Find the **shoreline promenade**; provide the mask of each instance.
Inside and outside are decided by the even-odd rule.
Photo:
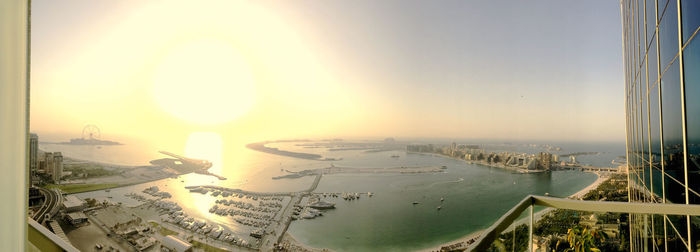
[[[435,251],[439,251],[443,247],[452,245],[463,242],[465,243],[471,240],[472,242],[476,240],[484,230],[479,230],[466,235],[457,239],[429,248],[417,250],[421,252]],[[597,177],[595,181],[586,187],[571,195],[566,198],[573,199],[579,199],[592,190],[596,189],[596,188],[610,177],[604,176],[598,173],[593,173],[597,175]],[[512,231],[516,227],[522,224],[526,224],[530,220],[527,218],[523,218],[513,222],[504,232]],[[543,217],[554,209],[552,208],[546,208],[541,210],[534,213],[535,222],[539,221]]]

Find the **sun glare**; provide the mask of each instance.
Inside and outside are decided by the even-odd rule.
[[[212,162],[212,166],[209,171],[218,175],[221,171],[223,159],[223,142],[221,137],[219,134],[212,132],[193,132],[188,137],[185,149],[185,156],[189,158],[202,159]]]
[[[233,46],[225,42],[211,39],[193,41],[174,48],[165,56],[155,71],[153,81],[153,90],[155,98],[160,106],[166,111],[186,121],[199,124],[219,124],[233,120],[244,114],[254,105],[255,89],[253,77],[249,65]]]

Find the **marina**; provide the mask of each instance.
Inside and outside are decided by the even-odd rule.
[[[213,180],[199,174],[188,174],[143,184],[78,194],[81,197],[92,197],[116,203],[123,202],[123,207],[138,207],[151,200],[176,202],[183,209],[172,212],[175,216],[163,216],[157,219],[164,227],[186,233],[222,248],[237,249],[270,249],[284,241],[284,234],[289,233],[298,241],[313,247],[345,251],[401,250],[435,246],[474,232],[489,224],[489,218],[498,218],[498,209],[506,209],[518,199],[520,193],[528,191],[561,195],[578,186],[584,187],[594,179],[594,175],[575,171],[558,171],[546,174],[516,174],[500,169],[467,164],[458,160],[437,156],[396,152],[401,158],[392,158],[385,153],[351,150],[333,152],[348,156],[341,161],[334,161],[334,165],[340,167],[437,167],[442,172],[432,173],[353,173],[315,174],[298,178],[273,180],[272,177],[289,174],[283,170],[294,171],[325,169],[330,165],[326,162],[292,159],[262,154],[267,163],[263,165],[247,165],[259,168],[263,176],[251,177],[247,175],[241,180],[231,173],[222,172],[229,180]],[[375,224],[384,227],[385,231],[380,237],[357,236],[362,228],[370,228],[367,222],[357,220],[374,220]],[[468,219],[469,213],[476,210],[470,202],[491,210],[481,219]],[[191,224],[199,219],[207,222],[201,228],[194,229]],[[414,220],[422,227],[418,228],[401,221],[407,218]],[[412,230],[427,230],[430,235],[411,234]],[[219,226],[223,229],[214,240],[209,234],[214,230],[216,235]],[[408,241],[401,237],[416,237]],[[260,154],[253,152],[248,154],[254,156]],[[270,200],[276,197],[283,201]],[[285,161],[281,169],[279,162]]]

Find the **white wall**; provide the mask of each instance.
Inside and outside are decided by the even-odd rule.
[[[27,82],[28,70],[27,66],[28,2],[21,0],[1,0],[0,5],[0,224],[0,251],[25,251],[27,225],[26,206],[27,193],[26,184],[28,179],[26,170],[27,158],[27,103],[28,87]]]

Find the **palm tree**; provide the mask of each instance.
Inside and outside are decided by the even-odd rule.
[[[591,229],[578,225],[574,227],[567,230],[567,241],[570,247],[564,251],[587,252],[601,252],[595,245],[596,241],[604,242],[607,236],[604,232],[601,232],[595,229]],[[558,241],[557,246],[558,248],[559,243]]]

